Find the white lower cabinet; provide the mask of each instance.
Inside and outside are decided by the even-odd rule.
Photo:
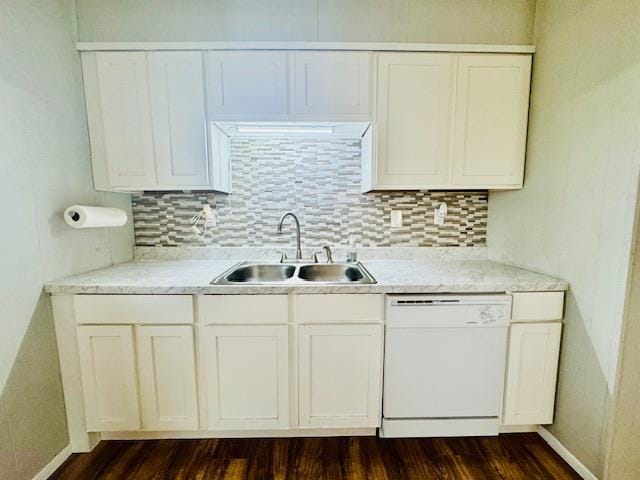
[[[198,428],[198,402],[193,327],[188,325],[172,326],[149,326],[145,325],[136,327],[136,338],[140,392],[140,399],[143,429],[148,430],[194,430]]]
[[[537,424],[551,424],[553,419],[555,392],[559,352],[562,326],[560,322],[552,323],[520,323],[511,325],[505,391],[503,424],[510,425]]]
[[[208,425],[210,430],[250,430],[288,428],[289,424],[289,390],[288,325],[212,325],[204,327],[204,356],[207,400],[208,404]]]
[[[143,429],[152,431],[193,430],[198,428],[198,403],[193,327],[188,325],[168,326],[97,325],[99,326],[78,326],[78,343],[88,431],[126,431]]]
[[[78,339],[78,347],[85,406],[87,431],[113,431],[138,430],[140,426],[133,332],[133,327],[129,325],[107,326],[81,326],[77,327]]]
[[[378,427],[380,423],[381,370],[382,356],[382,325],[317,325],[300,325],[299,330],[299,421],[301,427]]]

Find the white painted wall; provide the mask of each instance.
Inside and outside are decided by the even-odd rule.
[[[51,279],[105,266],[132,258],[132,223],[118,230],[72,230],[63,223],[62,214],[65,207],[73,203],[116,206],[130,210],[130,196],[96,193],[92,187],[89,147],[79,59],[73,45],[72,1],[3,0],[0,10],[0,222],[2,229],[0,241],[0,411],[0,478],[31,478],[65,446],[66,428],[49,299],[42,294],[43,283]]]
[[[625,297],[640,160],[640,32],[636,26],[640,11],[639,2],[605,2],[593,0],[539,0],[537,4],[533,87],[524,191],[490,194],[488,243],[492,258],[558,276],[570,282],[572,288],[567,297],[566,322],[561,358],[555,423],[549,430],[597,475],[602,474],[609,416],[616,375],[616,366]]]
[[[194,41],[239,40],[374,41],[452,43],[492,43],[527,44],[531,42],[535,0],[249,0],[159,0],[151,2],[142,0],[107,2],[103,0],[77,0],[79,39],[83,41]]]

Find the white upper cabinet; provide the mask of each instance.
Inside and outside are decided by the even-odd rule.
[[[428,185],[440,185],[446,183],[448,171],[448,147],[452,86],[452,56],[448,54],[412,53],[387,53],[378,55],[377,117],[376,186],[382,189],[409,189],[424,188]]]
[[[527,126],[531,61],[530,55],[421,53],[380,53],[378,59],[376,134],[372,155],[363,155],[363,190],[444,189],[510,189],[522,187]]]
[[[151,104],[158,182],[162,186],[199,186],[208,184],[207,133],[202,54],[198,52],[154,52],[148,54]]]
[[[111,191],[173,190],[195,189],[229,191],[229,181],[219,176],[229,174],[229,167],[217,164],[228,161],[228,157],[209,156],[209,126],[207,122],[204,67],[202,52],[179,51],[159,52],[83,52],[82,59],[95,189]],[[219,145],[211,138],[211,147],[219,151]]]
[[[208,84],[212,118],[219,120],[286,120],[289,114],[287,53],[280,51],[209,51],[208,56]]]
[[[370,109],[371,87],[370,89],[371,53],[367,52],[294,52],[293,57],[293,92],[294,118],[301,120],[352,121],[371,120]]]
[[[479,55],[460,55],[458,59],[453,135],[453,184],[460,186],[499,188],[522,187],[528,114],[531,62],[531,57],[527,55]]]
[[[141,52],[100,52],[95,54],[95,60],[97,75],[100,116],[96,117],[90,113],[90,117],[101,123],[102,137],[101,141],[92,137],[93,142],[98,142],[107,161],[106,166],[108,182],[112,187],[140,187],[156,184],[153,140],[146,54]]]
[[[465,189],[516,189],[523,185],[531,63],[530,54],[485,53],[249,50],[178,51],[118,51],[82,52],[82,58],[95,188],[110,191],[170,190],[212,190],[230,192],[230,131],[223,122],[372,122],[362,137],[362,190]]]

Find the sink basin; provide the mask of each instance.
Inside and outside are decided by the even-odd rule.
[[[347,264],[314,264],[300,267],[298,277],[306,281],[332,283],[346,283],[361,282],[365,277],[363,271],[359,268],[355,266]]]
[[[223,277],[229,283],[264,283],[281,282],[293,277],[295,270],[295,266],[283,264],[250,264],[238,267]]]
[[[302,285],[314,283],[331,284],[373,284],[377,282],[360,263],[332,263],[328,264],[306,263],[273,263],[241,262],[214,279],[210,284],[219,285],[262,284],[273,284]]]

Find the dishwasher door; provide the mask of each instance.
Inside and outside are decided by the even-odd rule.
[[[499,417],[501,410],[511,296],[505,295],[493,296],[448,296],[390,297],[388,303],[385,345],[383,415],[387,419],[430,419]]]

